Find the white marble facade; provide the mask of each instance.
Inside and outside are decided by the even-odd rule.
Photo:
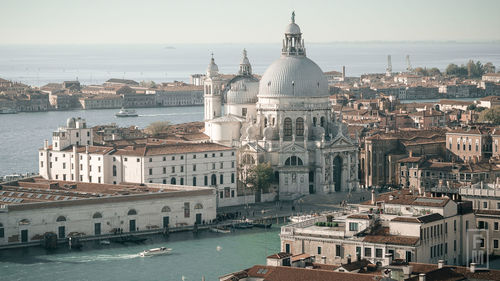
[[[347,191],[358,187],[358,153],[357,144],[347,136],[347,127],[334,114],[330,105],[328,83],[326,78],[319,66],[307,57],[301,32],[292,13],[292,22],[287,26],[280,58],[270,65],[259,81],[252,75],[250,63],[244,50],[238,75],[227,83],[223,83],[213,56],[209,65],[205,82],[205,133],[211,137],[212,141],[227,145],[238,147],[238,165],[243,169],[257,163],[270,162],[279,181],[279,189],[280,199],[292,198],[311,193],[328,193],[338,191]],[[224,113],[221,112],[224,103]]]

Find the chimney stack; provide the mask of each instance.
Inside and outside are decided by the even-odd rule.
[[[342,69],[342,81],[345,81],[345,66],[343,66]]]
[[[439,269],[443,268],[444,264],[444,260],[438,260],[438,267]]]
[[[47,150],[49,145],[48,144],[48,140],[46,140],[48,139],[44,140],[44,149]]]
[[[419,281],[425,281],[426,279],[426,275],[424,273],[420,273],[419,276]]]
[[[476,263],[470,263],[470,271],[471,273],[475,273],[476,269]]]

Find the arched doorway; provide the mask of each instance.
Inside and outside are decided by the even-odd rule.
[[[333,180],[335,187],[335,191],[337,192],[341,190],[342,174],[342,159],[340,156],[336,156],[333,161]]]

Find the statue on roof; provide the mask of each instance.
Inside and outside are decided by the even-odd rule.
[[[295,24],[295,13],[293,10],[291,18],[293,24],[294,22]]]

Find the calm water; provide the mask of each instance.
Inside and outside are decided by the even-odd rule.
[[[216,61],[222,73],[237,73],[243,47],[247,49],[254,73],[262,74],[272,61],[280,56],[281,38],[276,38],[276,44],[247,44],[175,45],[170,48],[160,45],[60,45],[26,46],[0,45],[0,77],[24,82],[33,85],[43,85],[47,83],[78,78],[83,84],[100,83],[112,77],[142,80],[166,81],[179,80],[188,81],[189,75],[195,73],[204,73],[209,62],[210,52],[214,52]],[[484,63],[489,61],[500,68],[500,43],[437,43],[433,42],[423,43],[336,43],[320,44],[308,43],[306,33],[305,38],[308,57],[314,60],[324,71],[339,70],[346,65],[346,74],[351,77],[366,73],[385,73],[388,54],[392,55],[393,70],[397,72],[406,69],[405,56],[409,53],[413,67],[422,66],[437,67],[443,70],[449,63],[464,64],[470,59],[479,60]]]
[[[59,250],[51,254],[40,248],[35,248],[0,251],[0,270],[1,280],[125,280],[200,280],[204,275],[207,281],[218,280],[217,277],[229,273],[250,267],[256,264],[265,264],[266,256],[279,251],[279,227],[274,227],[267,231],[255,229],[238,231],[231,234],[222,234],[206,232],[202,232],[195,237],[191,232],[172,234],[168,240],[160,241],[164,238],[156,237],[155,242],[151,242],[141,245],[125,246],[113,243],[108,246],[97,246],[93,249],[87,244],[82,251]],[[137,254],[143,250],[162,246],[166,246],[173,249],[172,255],[141,258]]]
[[[114,115],[119,109],[93,110],[57,111],[45,112],[28,113],[8,114],[0,114],[0,175],[4,175],[16,173],[34,172],[38,172],[38,149],[42,147],[44,139],[51,139],[52,131],[65,124],[68,117],[81,117],[87,119],[87,126],[93,126],[101,124],[108,124],[115,123],[122,127],[125,126],[136,125],[142,128],[155,121],[162,120],[167,120],[173,123],[180,123],[203,120],[203,106],[194,106],[192,107],[160,108],[143,108],[135,110],[140,116],[136,118],[116,118]]]

